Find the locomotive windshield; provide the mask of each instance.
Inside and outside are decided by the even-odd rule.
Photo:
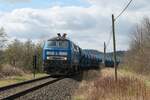
[[[53,47],[66,48],[68,48],[68,41],[64,41],[56,40],[58,41],[51,40],[53,41],[47,41],[47,46],[48,48]]]
[[[48,41],[47,43],[47,47],[56,47],[57,46],[57,42],[55,41]]]

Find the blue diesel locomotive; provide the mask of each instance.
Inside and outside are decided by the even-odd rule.
[[[50,39],[45,42],[43,49],[43,61],[44,71],[49,74],[61,75],[65,75],[81,71],[82,69],[89,68],[98,68],[100,63],[102,62],[101,58],[95,55],[95,54],[83,52],[85,51],[80,48],[80,47],[75,44],[70,40],[66,38],[66,34],[65,33],[62,37],[59,33],[58,36]]]

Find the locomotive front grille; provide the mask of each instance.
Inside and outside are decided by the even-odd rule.
[[[59,60],[54,60],[48,61],[48,60],[45,62],[52,64],[63,64],[67,63],[67,61]]]
[[[45,63],[44,64],[47,66],[58,66],[67,65],[68,63],[68,61],[64,60],[47,60],[43,62]]]
[[[57,73],[63,73],[68,70],[69,66],[68,61],[62,60],[45,60],[44,63],[44,71],[48,72],[46,73],[52,73],[50,74],[55,73],[59,72]]]

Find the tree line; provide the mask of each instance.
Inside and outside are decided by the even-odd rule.
[[[125,59],[125,65],[130,69],[133,71],[134,71],[140,74],[150,74],[149,71],[150,73],[150,19],[148,18],[144,18],[140,23],[136,25],[134,31],[132,32],[130,44],[130,48],[127,54],[126,55],[124,61]]]
[[[0,31],[0,44],[1,48],[0,53],[0,65],[8,64],[12,66],[13,67],[17,67],[25,71],[32,71],[33,69],[33,56],[36,55],[37,57],[37,66],[36,70],[39,72],[42,71],[42,42],[36,43],[35,43],[30,40],[25,41],[27,42],[23,42],[21,41],[16,39],[10,43],[6,43],[7,39],[5,38],[7,37],[6,33],[5,33],[3,28],[1,28]]]

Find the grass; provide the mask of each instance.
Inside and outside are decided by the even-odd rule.
[[[138,74],[137,73],[126,70],[120,69],[119,72],[119,74],[123,76],[123,75],[131,77],[131,76],[142,80],[142,82],[143,80],[145,84],[149,87],[150,87],[150,75],[146,75]]]
[[[89,80],[83,80],[80,85],[78,90],[75,93],[73,97],[74,100],[149,100],[150,96],[150,92],[149,81],[146,76],[138,75],[135,74],[130,72],[126,72],[125,70],[119,70],[118,73],[118,81],[116,82],[114,78],[114,70],[110,68],[106,68],[108,69],[102,69],[102,71],[98,73],[96,71],[96,78],[92,80],[90,78],[90,82]],[[91,77],[86,77],[86,79],[89,78]]]
[[[5,86],[16,83],[25,81],[30,80],[34,78],[33,75],[34,74],[25,74],[22,76],[16,76],[8,77],[4,79],[1,79],[0,82],[0,87]],[[48,75],[44,73],[38,73],[35,75],[35,79],[36,78],[42,77]]]
[[[4,64],[0,66],[0,87],[5,86],[16,83],[24,81],[33,79],[34,78],[32,73],[27,71],[26,72],[22,70],[22,69],[18,67],[14,67],[9,64]],[[35,78],[39,78],[40,77],[45,76],[48,74],[40,73],[36,73]]]

